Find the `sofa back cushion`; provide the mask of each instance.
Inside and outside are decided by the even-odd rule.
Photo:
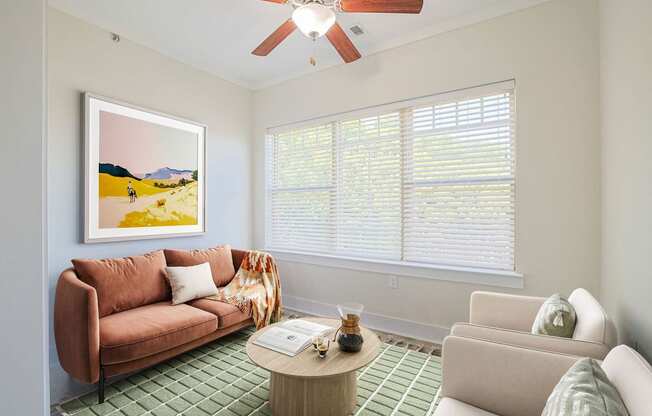
[[[195,266],[204,263],[209,263],[213,279],[217,287],[222,287],[229,283],[233,278],[235,274],[235,270],[232,257],[231,248],[229,245],[225,245],[207,249],[181,250],[166,249],[165,254],[167,265],[173,267],[180,267]]]
[[[611,382],[618,390],[631,416],[649,416],[652,409],[652,366],[639,354],[631,348],[624,345],[620,345],[611,350],[602,363],[602,367]]]
[[[606,416],[629,416],[628,411],[617,389],[610,381],[598,362],[589,358],[584,358],[575,363],[560,380],[549,397],[541,416],[563,416],[567,415]]]
[[[578,288],[573,291],[567,300],[573,305],[576,312],[577,320],[573,335],[573,339],[604,344],[609,348],[615,347],[616,341],[616,332],[614,324],[608,317],[599,302],[586,290],[582,288]]]
[[[121,258],[97,260],[79,259],[72,260],[76,272],[80,280],[95,288],[97,293],[99,313],[100,317],[169,299],[170,293],[165,274],[166,261],[163,251],[156,251],[145,255]]]

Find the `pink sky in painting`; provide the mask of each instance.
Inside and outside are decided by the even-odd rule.
[[[153,172],[164,167],[182,170],[197,170],[197,138],[195,134],[189,132],[103,111],[100,111],[100,163],[109,163],[122,166],[134,174],[144,174]]]

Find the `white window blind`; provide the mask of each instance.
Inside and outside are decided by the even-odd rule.
[[[270,247],[319,253],[332,253],[334,249],[335,227],[333,212],[335,195],[334,148],[334,134],[332,125],[326,124],[302,129],[289,131],[275,135],[267,153],[268,173],[271,166],[271,187],[268,187],[268,225],[268,240]]]
[[[514,249],[515,235],[515,122],[513,82],[506,82],[407,101],[269,131],[266,144],[267,199],[266,214],[266,247],[271,250],[404,262],[513,271],[515,267]]]

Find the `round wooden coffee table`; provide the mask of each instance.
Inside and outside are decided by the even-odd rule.
[[[365,328],[360,329],[364,340],[362,351],[355,353],[340,352],[338,342],[332,342],[326,357],[322,360],[312,346],[292,357],[252,344],[259,335],[278,323],[258,331],[251,336],[246,346],[247,355],[257,365],[271,372],[269,402],[274,416],[343,416],[352,413],[356,405],[356,395],[357,383],[356,370],[368,364],[376,358],[379,353],[381,343],[376,334]],[[340,319],[312,318],[301,318],[336,328],[340,326]]]

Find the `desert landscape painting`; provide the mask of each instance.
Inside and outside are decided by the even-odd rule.
[[[98,188],[99,192],[98,217],[100,229],[114,228],[152,227],[197,225],[198,221],[198,168],[197,135],[190,132],[106,111],[99,111],[99,145]]]
[[[85,123],[84,128],[85,179],[84,216],[84,243],[93,243],[140,239],[192,236],[205,234],[205,207],[206,191],[205,174],[206,126],[198,123],[86,92],[84,96]]]

